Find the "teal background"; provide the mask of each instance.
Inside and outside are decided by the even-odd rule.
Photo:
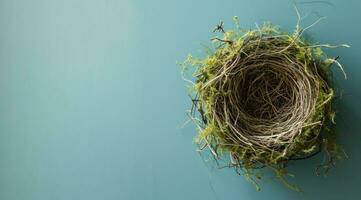
[[[348,42],[353,48],[326,51],[331,55],[338,55],[350,79],[344,81],[339,70],[335,69],[336,78],[345,94],[340,103],[337,120],[341,143],[350,158],[341,162],[325,177],[314,176],[315,166],[323,161],[321,155],[306,161],[291,164],[290,169],[297,176],[290,181],[299,185],[305,192],[297,193],[272,180],[272,174],[262,182],[262,192],[257,192],[252,184],[229,169],[219,170],[214,167],[214,163],[204,161],[208,157],[199,155],[193,142],[195,130],[193,125],[182,126],[187,119],[185,113],[190,104],[176,61],[183,61],[189,53],[203,56],[201,44],[209,44],[213,28],[221,20],[225,20],[225,28],[232,28],[232,17],[237,14],[243,27],[250,28],[265,21],[271,21],[287,30],[292,30],[296,22],[296,15],[290,0],[220,0],[216,1],[194,0],[121,0],[0,0],[0,200],[95,200],[136,199],[172,200],[265,199],[361,199],[360,149],[361,114],[360,105],[361,89],[360,85],[361,19],[361,1],[353,0],[344,1],[340,0],[297,4],[301,12],[309,15],[302,23],[305,27],[319,16],[329,17],[309,31],[308,35],[321,42],[336,44]]]

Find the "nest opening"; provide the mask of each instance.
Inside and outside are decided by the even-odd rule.
[[[280,57],[270,56],[257,56],[266,53],[260,50],[257,52],[245,52],[236,56],[232,61],[230,65],[223,65],[223,68],[228,69],[222,75],[213,80],[214,82],[213,87],[218,91],[229,91],[229,94],[224,96],[221,95],[214,98],[214,108],[212,115],[217,124],[226,124],[229,128],[224,135],[231,140],[227,141],[248,146],[251,144],[255,148],[279,152],[284,149],[286,145],[291,144],[293,139],[298,135],[307,124],[307,120],[315,110],[315,106],[318,98],[319,90],[319,83],[316,79],[322,79],[317,73],[317,71],[289,56],[289,59],[280,59]],[[253,42],[260,42],[256,40]]]

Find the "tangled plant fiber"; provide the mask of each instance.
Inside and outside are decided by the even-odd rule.
[[[288,186],[298,189],[286,181],[284,177],[289,174],[286,169],[288,161],[308,158],[323,150],[327,156],[327,161],[318,167],[317,171],[323,170],[327,171],[334,163],[336,158],[340,157],[340,147],[335,143],[334,122],[335,113],[331,106],[331,101],[335,96],[330,68],[335,63],[347,77],[341,65],[336,58],[330,58],[323,52],[322,48],[349,47],[345,45],[333,46],[329,45],[313,44],[302,37],[303,32],[317,23],[303,29],[297,24],[295,31],[291,34],[282,31],[277,27],[267,23],[254,30],[241,30],[238,21],[235,17],[236,30],[224,31],[223,26],[219,25],[216,29],[223,32],[223,38],[216,38],[212,39],[218,47],[204,59],[199,60],[190,56],[183,65],[186,70],[191,66],[195,67],[194,74],[195,82],[185,79],[192,83],[191,92],[193,105],[189,115],[199,129],[199,134],[195,141],[200,145],[200,150],[208,149],[213,157],[217,160],[221,160],[229,156],[226,167],[230,167],[243,174],[259,188],[257,179],[262,178],[256,169],[266,167],[275,171],[277,176]]]

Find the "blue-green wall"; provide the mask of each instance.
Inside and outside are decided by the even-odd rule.
[[[334,69],[345,95],[341,102],[337,118],[340,135],[349,159],[340,163],[326,177],[316,177],[313,172],[316,165],[322,161],[322,156],[291,165],[291,169],[297,176],[292,180],[304,190],[303,195],[286,189],[282,184],[267,179],[262,183],[262,192],[257,192],[253,186],[230,170],[218,170],[210,163],[205,163],[192,142],[196,131],[192,125],[181,128],[186,119],[185,111],[190,104],[176,61],[183,61],[188,53],[201,55],[201,43],[208,44],[213,26],[221,20],[225,21],[226,28],[232,27],[231,20],[234,15],[238,16],[243,27],[254,27],[255,22],[271,21],[291,31],[296,22],[296,15],[290,0],[221,0],[214,1],[194,0],[0,0],[0,200],[81,200],[150,199],[159,200],[276,199],[359,199],[361,194],[360,150],[361,112],[361,70],[360,66],[361,38],[361,0],[336,0],[323,3],[299,4],[302,14],[310,13],[302,24],[308,25],[320,15],[329,17],[307,33],[318,41],[329,43],[349,43],[353,48],[328,51],[331,55],[339,55],[349,77],[348,81],[343,81],[339,71]]]

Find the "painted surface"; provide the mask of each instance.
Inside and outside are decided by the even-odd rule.
[[[205,163],[196,151],[193,142],[195,131],[192,125],[181,128],[186,119],[185,111],[190,104],[177,62],[184,60],[188,53],[202,55],[201,44],[208,44],[214,25],[224,19],[226,28],[232,28],[231,20],[234,15],[238,16],[243,27],[255,27],[255,22],[271,21],[287,30],[292,30],[296,22],[296,15],[291,2],[287,0],[264,1],[260,0],[224,0],[220,1],[168,0],[101,0],[0,0],[0,200],[100,200],[131,199],[177,200],[194,199],[198,200],[237,199],[358,199],[361,194],[360,151],[361,116],[360,101],[361,96],[360,79],[361,29],[359,25],[361,1],[353,0],[346,1],[338,0],[310,4],[304,3],[299,5],[301,12],[309,16],[301,23],[307,26],[320,15],[328,17],[307,33],[320,42],[333,43],[349,43],[353,48],[328,51],[329,55],[339,55],[349,77],[347,81],[343,81],[338,69],[334,70],[345,95],[340,106],[337,119],[342,143],[350,159],[340,163],[326,177],[315,177],[314,167],[322,161],[322,156],[292,165],[290,169],[297,175],[291,180],[304,190],[303,194],[296,193],[269,179],[263,182],[261,192],[257,192],[251,184],[230,170],[217,170],[212,163]]]

